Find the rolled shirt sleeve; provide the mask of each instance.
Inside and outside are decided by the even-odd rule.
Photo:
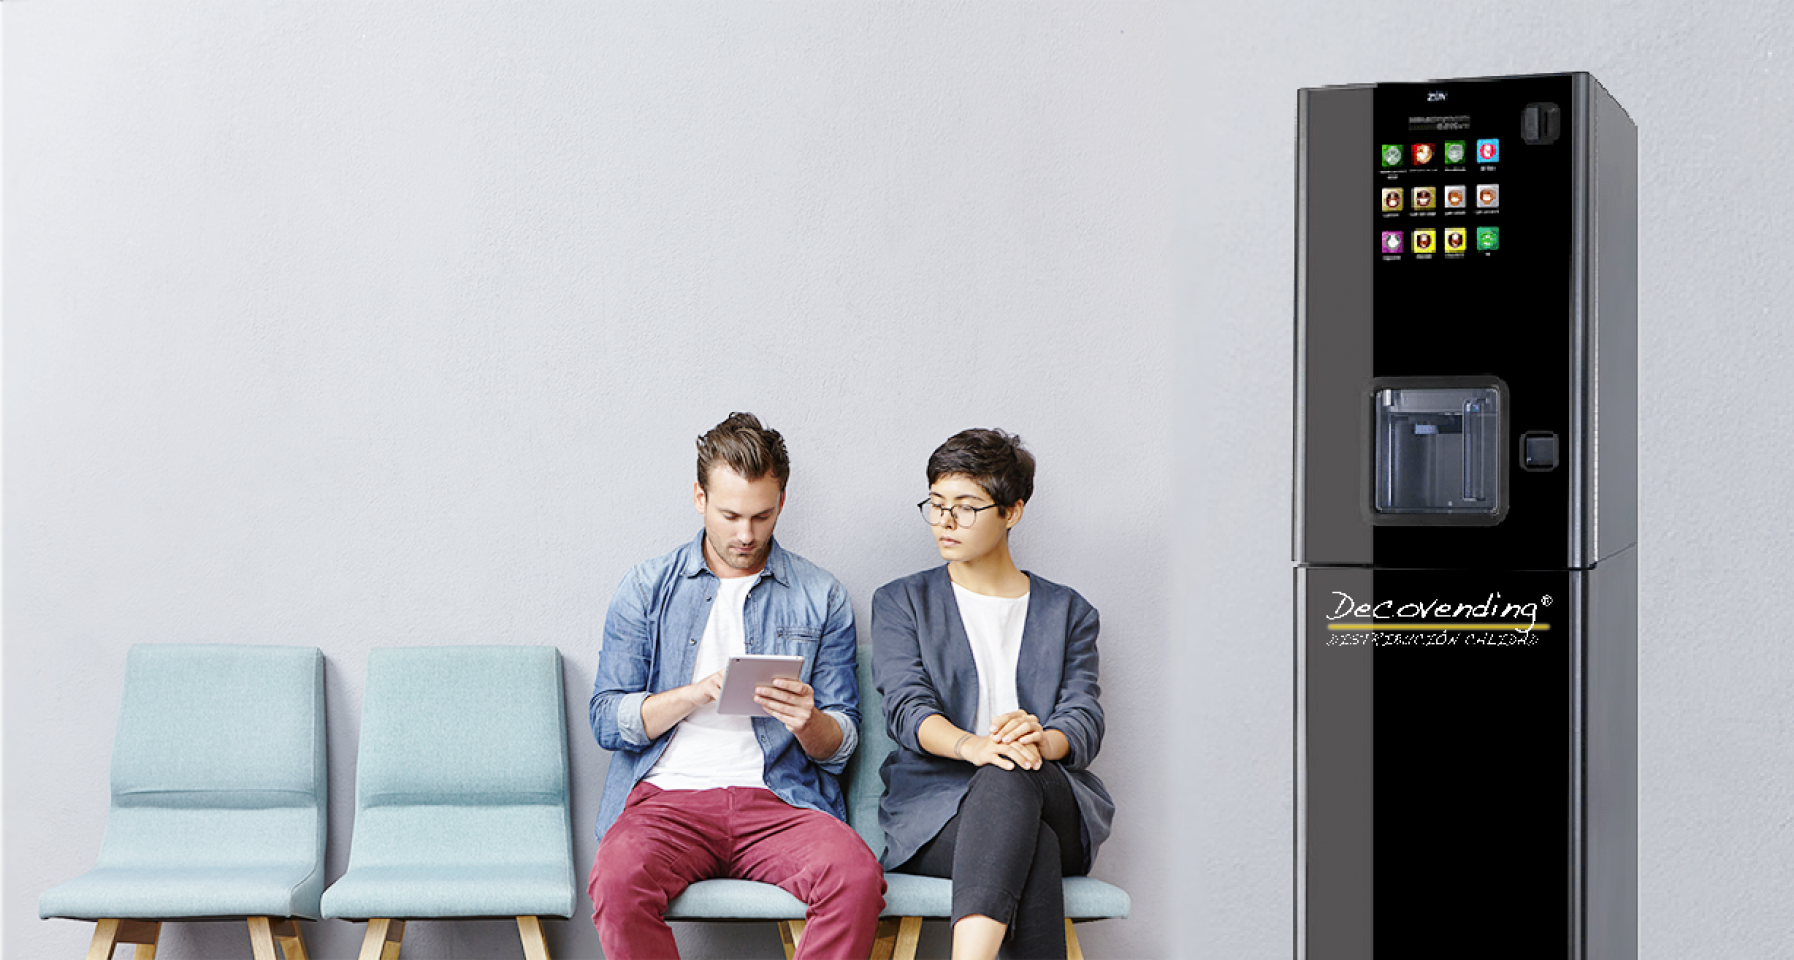
[[[833,718],[842,729],[842,744],[827,759],[815,759],[815,763],[832,774],[840,775],[858,743],[859,693],[856,664],[857,634],[850,603],[844,589],[837,582],[829,589],[827,618],[811,677],[811,684],[816,707]]]
[[[837,774],[843,769],[857,747],[858,741],[857,725],[845,712],[837,710],[825,710],[824,713],[833,718],[842,730],[843,739],[840,747],[826,759],[817,761],[819,765]]]
[[[1099,752],[1105,728],[1104,714],[1099,699],[1097,638],[1100,631],[1100,619],[1097,610],[1079,598],[1071,607],[1065,649],[1065,661],[1057,699],[1052,714],[1043,723],[1044,727],[1060,730],[1067,738],[1071,751],[1059,762],[1066,768],[1076,770],[1085,769]]]
[[[589,706],[589,720],[596,741],[603,749],[614,751],[645,748],[650,742],[641,718],[641,705],[647,697],[653,653],[643,601],[644,587],[632,570],[613,594],[604,625],[599,665]]]

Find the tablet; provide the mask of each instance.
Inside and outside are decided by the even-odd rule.
[[[774,678],[799,679],[804,657],[794,655],[747,655],[730,657],[718,703],[717,713],[727,715],[765,715],[766,711],[754,701],[756,687],[769,684]]]

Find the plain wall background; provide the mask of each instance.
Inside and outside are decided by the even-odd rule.
[[[1040,490],[1016,544],[1023,565],[1078,588],[1102,610],[1107,743],[1098,765],[1123,807],[1095,872],[1130,889],[1135,918],[1080,929],[1090,956],[1288,958],[1291,944],[1291,678],[1289,482],[1294,92],[1299,86],[1589,69],[1640,126],[1641,634],[1641,956],[1730,958],[1794,953],[1785,905],[1794,887],[1794,659],[1779,633],[1789,596],[1791,420],[1783,394],[1794,256],[1786,158],[1794,148],[1794,16],[1775,3],[1258,4],[1233,10],[1169,4],[907,5],[103,5],[5,3],[5,945],[8,956],[78,955],[91,926],[35,919],[37,893],[90,867],[99,843],[124,650],[135,641],[303,642],[327,653],[332,760],[331,878],[346,866],[365,652],[389,643],[551,643],[565,658],[582,873],[604,764],[582,720],[603,609],[624,568],[691,535],[691,438],[733,409],[753,409],[787,434],[797,466],[780,540],[841,576],[861,617],[877,584],[935,561],[914,511],[925,454],[951,431],[977,423],[1019,430],[1041,457]],[[520,955],[511,924],[425,922],[408,931],[406,957]],[[780,956],[771,925],[680,928],[688,956]],[[170,957],[241,956],[243,926],[182,924],[164,933]],[[556,957],[599,955],[582,918],[548,926]],[[310,931],[314,956],[353,956],[360,931],[329,921]]]

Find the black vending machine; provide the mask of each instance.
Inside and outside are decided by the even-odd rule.
[[[1626,960],[1636,957],[1636,128],[1624,110],[1590,74],[1569,74],[1302,89],[1298,102],[1294,541],[1296,612],[1296,955],[1299,960],[1434,958]]]

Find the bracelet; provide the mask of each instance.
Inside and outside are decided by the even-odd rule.
[[[954,753],[957,758],[966,761],[961,749],[966,741],[972,738],[973,734],[965,733],[956,742],[954,748]]]

